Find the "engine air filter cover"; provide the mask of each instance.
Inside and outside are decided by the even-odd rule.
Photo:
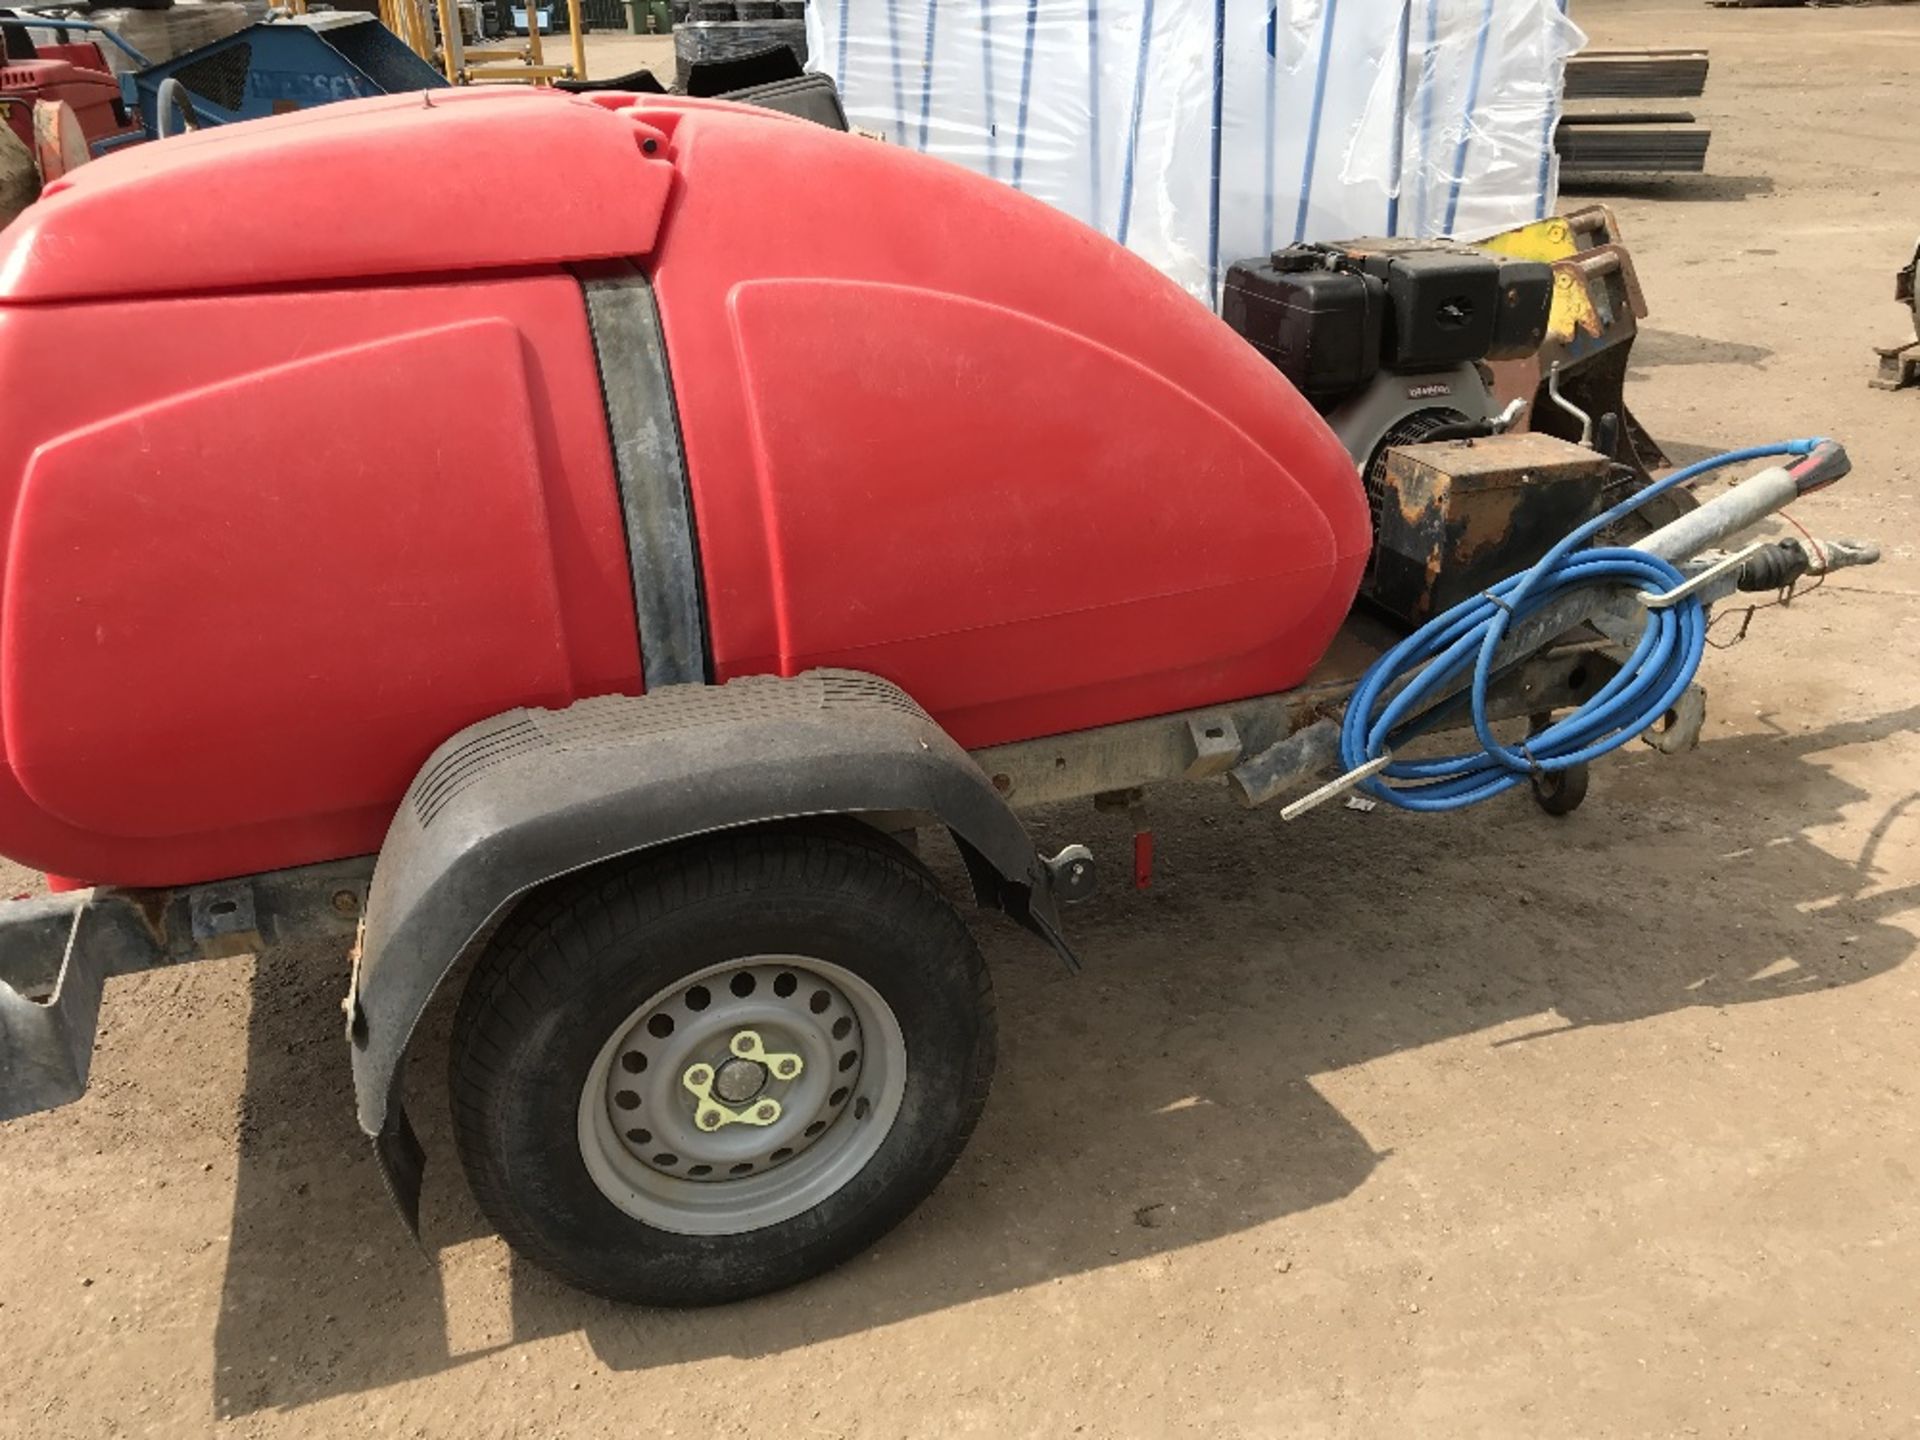
[[[1375,277],[1333,266],[1330,257],[1306,246],[1277,252],[1268,260],[1243,260],[1229,267],[1222,294],[1221,317],[1285,375],[1310,401],[1323,406],[1353,392],[1372,378],[1380,365],[1386,286]]]

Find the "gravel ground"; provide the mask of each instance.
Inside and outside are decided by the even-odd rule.
[[[1760,437],[1832,432],[1856,455],[1855,477],[1800,507],[1810,527],[1879,538],[1888,560],[1756,619],[1748,642],[1708,657],[1713,713],[1700,751],[1679,761],[1633,752],[1604,764],[1579,815],[1554,822],[1520,799],[1448,819],[1336,810],[1291,828],[1204,791],[1172,797],[1159,816],[1160,883],[1103,898],[1073,917],[1088,973],[1070,979],[1007,925],[982,923],[1001,998],[1000,1079],[977,1139],[936,1197],[874,1252],[825,1279],[765,1301],[689,1316],[628,1311],[579,1297],[512,1259],[479,1219],[447,1153],[442,1026],[415,1072],[430,1152],[424,1255],[405,1240],[354,1127],[339,1027],[340,957],[318,951],[204,965],[114,984],[91,1093],[77,1105],[0,1129],[0,1431],[8,1435],[752,1435],[1831,1436],[1920,1434],[1916,1349],[1920,863],[1920,564],[1914,548],[1920,395],[1869,392],[1870,346],[1902,333],[1889,282],[1920,228],[1920,135],[1904,102],[1920,60],[1920,8],[1724,11],[1686,0],[1577,5],[1598,44],[1711,46],[1712,175],[1612,195],[1655,311],[1631,380],[1640,415],[1683,458]],[[1048,817],[1051,832],[1121,847],[1116,822],[1076,812]],[[595,71],[615,74],[659,42],[596,42]]]

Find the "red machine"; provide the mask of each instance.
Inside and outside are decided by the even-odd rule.
[[[16,415],[0,442],[8,520],[0,848],[41,868],[90,883],[175,884],[374,851],[409,779],[444,737],[504,708],[643,689],[632,574],[580,265],[626,262],[652,280],[677,404],[711,679],[847,665],[899,682],[964,746],[977,747],[1287,688],[1316,662],[1351,604],[1370,533],[1351,461],[1275,370],[1152,269],[1047,207],[925,159],[742,107],[468,93],[373,102],[173,142],[75,175],[19,222],[0,251],[0,369]],[[524,168],[528,188],[512,208],[490,203],[487,175]],[[168,363],[96,369],[105,351],[168,355]]]
[[[1393,637],[1350,610],[1371,545],[1367,505],[1348,454],[1272,364],[1148,265],[1044,205],[929,158],[720,101],[472,90],[356,102],[193,134],[108,157],[58,182],[0,238],[0,516],[0,851],[86,889],[0,909],[0,1119],[80,1095],[106,976],[331,931],[356,936],[346,1009],[361,1123],[415,1223],[423,1160],[397,1089],[414,1026],[448,973],[466,960],[451,1075],[459,1152],[478,1201],[519,1250],[576,1284],[622,1298],[681,1305],[749,1295],[808,1276],[870,1243],[937,1184],[979,1115],[993,1061],[992,1007],[980,950],[903,835],[950,834],[978,898],[1065,951],[1055,902],[1087,894],[1093,858],[1079,845],[1041,856],[1013,808],[1090,795],[1126,807],[1156,782],[1228,776],[1251,804],[1332,758],[1327,714]],[[1547,715],[1592,697],[1630,660],[1631,636],[1518,656],[1495,686],[1500,715]],[[1843,468],[1829,453],[1767,473],[1642,543],[1676,561]],[[1684,744],[1691,691],[1664,742]]]
[[[0,62],[0,105],[12,130],[30,150],[35,146],[32,111],[35,102],[59,102],[71,107],[86,145],[137,129],[126,111],[119,85],[97,45],[90,42],[39,46],[32,58],[7,58]]]

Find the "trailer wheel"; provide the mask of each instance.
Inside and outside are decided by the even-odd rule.
[[[1531,792],[1536,802],[1545,813],[1558,817],[1569,815],[1585,801],[1589,785],[1589,765],[1584,762],[1565,769],[1530,776]],[[1545,731],[1554,721],[1551,711],[1529,715],[1528,733],[1531,737]]]
[[[798,1282],[845,1260],[879,1238],[931,1191],[960,1153],[983,1107],[994,1061],[995,1021],[985,964],[966,926],[919,863],[886,838],[851,823],[726,835],[563,883],[533,899],[500,930],[467,983],[455,1024],[451,1076],[456,1141],[477,1202],[511,1245],[570,1284],[622,1301],[683,1307],[740,1299]]]
[[[1531,777],[1532,792],[1536,802],[1545,813],[1558,817],[1569,815],[1583,803],[1588,793],[1589,779],[1589,767],[1586,762],[1561,770]]]

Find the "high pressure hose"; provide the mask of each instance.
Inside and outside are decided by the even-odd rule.
[[[1470,705],[1478,749],[1445,756],[1394,761],[1358,788],[1401,809],[1445,812],[1483,801],[1523,783],[1580,765],[1622,746],[1659,722],[1690,684],[1704,656],[1706,607],[1695,595],[1647,612],[1647,623],[1635,648],[1616,674],[1579,706],[1516,746],[1495,738],[1486,709],[1498,649],[1512,627],[1573,590],[1589,587],[1661,594],[1684,584],[1685,576],[1668,560],[1640,549],[1582,546],[1643,503],[1715,469],[1762,458],[1811,455],[1821,440],[1802,439],[1726,452],[1683,468],[1638,492],[1565,536],[1534,565],[1428,621],[1381,657],[1364,675],[1345,711],[1339,740],[1342,769],[1359,769],[1418,735],[1435,718],[1431,707],[1451,694],[1459,677],[1471,666]]]

